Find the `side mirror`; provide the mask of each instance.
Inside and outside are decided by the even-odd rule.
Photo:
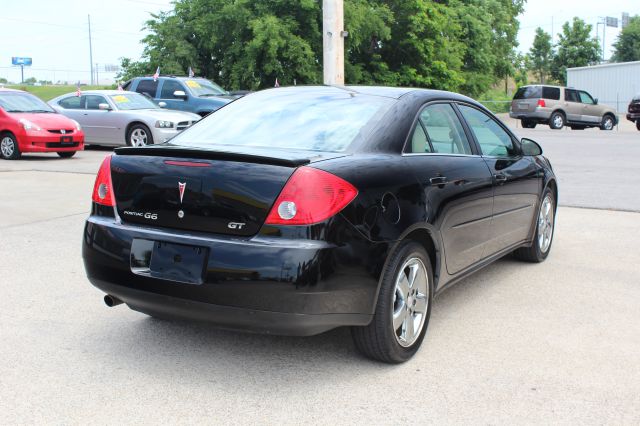
[[[107,111],[111,110],[111,108],[109,104],[105,103],[100,103],[98,106],[99,110],[107,110]]]
[[[158,106],[161,108],[165,108],[167,106],[166,102],[162,101],[158,103]]]
[[[181,90],[178,90],[173,92],[173,96],[177,98],[186,98],[187,96],[185,92]]]
[[[536,142],[530,139],[524,138],[520,140],[521,142],[522,151],[525,156],[537,156],[542,155],[543,151],[540,145]]]
[[[597,105],[598,103],[598,98],[595,98],[594,100],[594,104]]]

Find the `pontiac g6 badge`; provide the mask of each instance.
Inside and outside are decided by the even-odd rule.
[[[186,186],[186,182],[178,182],[179,193],[180,203],[182,204],[184,193]]]

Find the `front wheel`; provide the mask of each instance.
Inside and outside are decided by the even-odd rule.
[[[57,155],[62,158],[69,158],[73,157],[76,153],[76,151],[67,151],[63,152],[57,152]]]
[[[10,160],[14,160],[20,158],[21,154],[16,138],[13,134],[9,133],[5,133],[0,135],[0,156],[5,159]]]
[[[615,125],[615,121],[613,117],[610,115],[605,115],[603,118],[600,128],[601,130],[605,130],[608,131],[613,129]]]
[[[553,238],[555,225],[555,213],[556,209],[554,195],[550,188],[547,188],[544,193],[540,205],[536,223],[536,229],[533,241],[531,247],[523,247],[514,251],[515,257],[521,260],[537,263],[544,261],[549,254]]]
[[[364,327],[352,327],[352,334],[356,348],[368,358],[392,364],[405,362],[417,352],[424,338],[428,324],[433,296],[433,272],[429,258],[424,248],[418,243],[411,241],[404,241],[395,251],[384,270],[374,316],[371,323]]]
[[[127,140],[126,138],[127,145],[135,147],[140,147],[153,144],[153,137],[149,129],[146,125],[142,124],[134,124],[129,130],[127,134]]]

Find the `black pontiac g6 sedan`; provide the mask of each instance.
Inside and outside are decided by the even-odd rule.
[[[368,357],[391,363],[405,362],[417,351],[425,335],[434,294],[509,252],[528,262],[543,262],[551,248],[557,199],[557,183],[550,164],[534,141],[518,138],[479,103],[458,94],[428,90],[349,86],[280,88],[254,93],[229,104],[166,143],[142,148],[120,148],[104,160],[95,183],[91,213],[84,230],[83,257],[89,281],[107,294],[104,301],[111,306],[125,302],[130,308],[152,316],[204,320],[222,327],[286,335],[312,335],[342,326],[351,326],[356,347]]]

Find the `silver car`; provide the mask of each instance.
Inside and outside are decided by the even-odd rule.
[[[142,146],[166,141],[202,118],[196,114],[187,112],[163,109],[144,96],[134,92],[113,90],[82,91],[79,97],[77,93],[71,93],[52,99],[49,103],[54,109],[62,114],[79,122],[85,134],[85,144],[106,145],[119,145]]]

